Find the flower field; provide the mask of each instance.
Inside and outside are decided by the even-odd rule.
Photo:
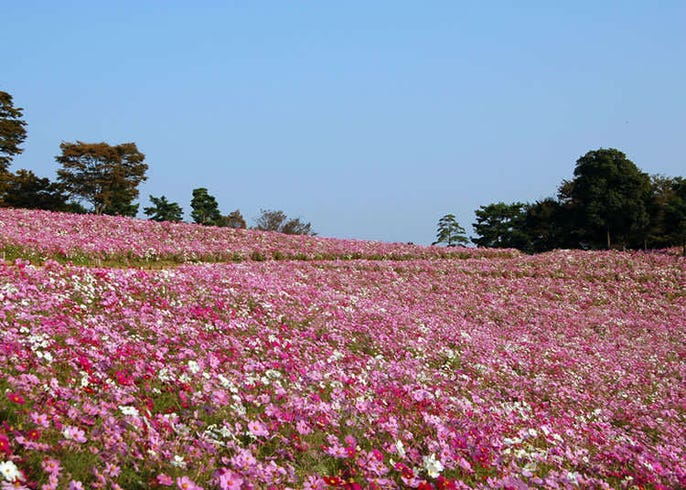
[[[386,259],[401,260],[421,258],[456,258],[510,256],[519,253],[512,250],[467,249],[463,248],[447,250],[439,247],[424,247],[405,244],[287,235],[279,233],[200,226],[185,223],[155,222],[112,216],[78,215],[32,210],[0,208],[0,252],[5,259],[28,258],[37,263],[49,259],[83,265],[137,265],[155,263],[174,264],[190,262],[229,262],[297,259],[302,260],[325,259]]]
[[[46,243],[20,235],[7,210],[0,213],[0,236],[5,243],[20,244],[32,258],[44,254],[36,264],[20,259],[0,263],[0,472],[3,488],[173,488],[186,489],[317,488],[685,488],[686,480],[686,267],[684,259],[671,254],[558,252],[534,256],[478,251],[458,259],[441,257],[435,248],[412,247],[403,260],[368,260],[345,256],[359,253],[370,257],[395,246],[299,237],[303,242],[313,240],[307,260],[250,260],[222,263],[190,263],[168,268],[98,267],[60,263],[50,258],[56,247],[104,260],[139,255],[141,237],[154,236],[166,227],[134,220],[122,220],[122,226],[133,230],[129,252],[122,244],[126,233],[106,232],[113,218],[71,217],[92,220],[92,228],[73,223],[63,242]],[[283,258],[298,256],[298,244],[281,236],[213,229],[219,239],[245,244],[247,256],[252,236],[271,254],[283,244]],[[188,229],[202,237],[168,247],[178,250],[198,244],[197,261],[203,257],[209,229],[179,224],[174,237]],[[21,219],[67,222],[70,216],[37,213]],[[59,235],[58,225],[34,232],[46,237]],[[314,260],[319,253],[331,254],[331,260]],[[24,221],[24,227],[37,231],[39,224]]]

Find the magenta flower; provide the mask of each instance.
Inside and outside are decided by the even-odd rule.
[[[7,392],[7,398],[12,402],[18,404],[23,404],[25,403],[25,399],[19,394],[13,392],[9,392],[8,394]]]

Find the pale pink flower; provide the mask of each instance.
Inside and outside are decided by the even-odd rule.
[[[202,487],[199,486],[194,482],[187,476],[177,477],[176,481],[178,488],[182,490],[202,490]]]
[[[257,421],[250,421],[248,424],[248,429],[253,435],[257,437],[264,436],[270,435],[267,429],[261,422]]]
[[[164,486],[172,486],[174,481],[173,481],[172,477],[169,476],[163,473],[162,474],[158,474],[156,478],[157,483]]]
[[[239,490],[243,483],[243,479],[236,473],[226,468],[219,476],[219,483],[221,490]]]

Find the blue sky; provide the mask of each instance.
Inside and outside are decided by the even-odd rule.
[[[2,2],[0,43],[3,47],[0,89],[11,93],[29,125],[24,154],[16,159],[11,169],[27,168],[53,179],[58,167],[54,160],[62,141],[136,143],[149,164],[148,181],[141,186],[141,209],[149,204],[148,195],[165,195],[182,206],[189,217],[192,188],[207,187],[225,214],[239,207],[250,224],[262,209],[279,209],[310,222],[319,235],[429,244],[434,238],[437,220],[451,212],[469,229],[477,207],[499,201],[532,201],[553,195],[562,179],[571,177],[576,159],[588,151],[602,147],[619,148],[645,172],[686,176],[686,94],[686,3],[680,1],[468,2],[446,1],[247,2],[191,1],[36,1]]]

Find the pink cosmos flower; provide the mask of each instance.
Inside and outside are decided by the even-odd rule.
[[[296,424],[296,430],[297,430],[299,434],[304,435],[311,433],[311,430],[307,423],[303,420],[299,420]]]
[[[182,477],[177,477],[176,481],[178,488],[182,490],[204,490],[194,482],[187,476]]]
[[[237,474],[229,469],[225,469],[219,477],[219,483],[221,490],[239,490],[243,483],[243,479]]]
[[[156,480],[159,485],[168,486],[172,486],[173,484],[173,478],[163,473],[162,473],[158,475],[157,474]]]
[[[59,478],[57,474],[50,474],[49,476],[48,483],[46,484],[41,485],[41,490],[56,490],[58,485]]]
[[[257,437],[264,436],[268,436],[269,432],[263,424],[257,421],[252,421],[248,423],[248,429],[253,435]]]
[[[46,428],[50,425],[48,417],[46,414],[32,412],[30,415],[32,421],[36,424],[44,428]]]
[[[86,439],[84,430],[76,427],[70,426],[66,426],[62,432],[64,437],[68,440],[72,440],[78,443],[84,443],[88,440]]]
[[[49,475],[53,475],[58,476],[61,470],[61,466],[59,460],[57,460],[52,458],[48,458],[43,461],[41,465],[44,471],[48,473]]]

